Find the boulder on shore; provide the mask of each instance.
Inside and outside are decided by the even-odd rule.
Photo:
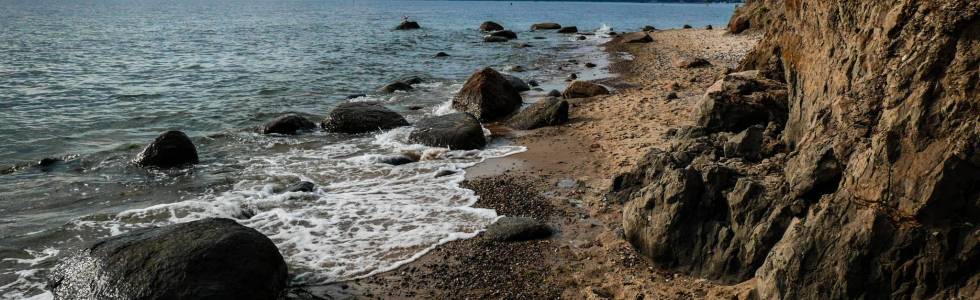
[[[558,29],[557,33],[577,33],[578,31],[576,26],[569,26]]]
[[[560,29],[562,28],[560,24],[547,22],[545,23],[537,23],[532,25],[530,29],[533,31],[534,30],[551,30]]]
[[[644,31],[645,32],[633,32],[622,34],[620,37],[620,41],[623,43],[648,43],[653,41],[653,40],[648,33]]]
[[[470,113],[459,112],[446,115],[429,117],[418,121],[415,125],[416,128],[410,133],[409,140],[411,142],[436,147],[444,147],[456,150],[467,150],[483,148],[487,142],[481,125],[478,119]]]
[[[135,157],[134,162],[141,167],[171,168],[200,163],[197,153],[196,148],[188,136],[180,131],[166,131],[158,136],[149,144]]]
[[[452,106],[455,110],[471,113],[481,121],[493,121],[508,116],[520,107],[523,101],[518,91],[506,77],[491,68],[487,67],[471,75],[457,95],[453,99]]]
[[[600,85],[593,83],[585,81],[572,81],[562,94],[563,97],[567,99],[574,98],[584,98],[591,97],[599,95],[604,95],[609,93],[608,89]]]
[[[683,29],[690,29],[694,28],[690,25],[687,24],[683,25]]]
[[[657,29],[653,26],[648,25],[643,27],[642,31],[648,32],[653,31],[654,31]]]
[[[316,124],[310,121],[306,118],[296,114],[285,114],[267,123],[262,129],[262,134],[280,134],[293,135],[300,131],[316,129]]]
[[[58,299],[277,299],[281,297],[286,286],[287,268],[285,261],[272,241],[254,229],[243,226],[230,219],[205,219],[186,223],[143,229],[104,239],[88,246],[76,256],[67,259],[59,264],[50,279],[49,288]]]
[[[484,22],[480,25],[479,30],[486,32],[497,31],[504,30],[503,26],[495,22],[489,21],[485,21],[487,22]]]
[[[394,29],[399,30],[408,30],[419,29],[421,28],[419,24],[418,23],[414,21],[409,21],[407,20],[402,22]]]
[[[511,118],[507,123],[508,126],[515,129],[526,130],[549,126],[561,125],[568,122],[569,105],[567,101],[550,97],[532,104]]]
[[[705,59],[700,57],[685,57],[674,61],[673,66],[680,68],[695,68],[709,66],[712,64]]]
[[[385,107],[377,102],[348,102],[339,105],[331,111],[327,118],[323,120],[322,125],[323,129],[330,132],[355,134],[380,130],[385,130],[409,125],[407,121],[399,114]]]
[[[519,92],[528,91],[531,89],[529,85],[521,79],[520,78],[513,75],[501,73],[502,76],[504,76],[510,85]]]
[[[494,31],[489,34],[491,36],[503,37],[509,39],[516,39],[518,38],[517,34],[512,31],[508,30],[500,30],[498,31]]]
[[[490,225],[483,234],[488,239],[496,241],[507,242],[526,241],[531,240],[544,239],[549,237],[553,234],[553,230],[550,226],[532,218],[522,217],[503,217],[496,222]]]

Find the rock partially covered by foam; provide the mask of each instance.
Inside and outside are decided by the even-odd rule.
[[[492,68],[487,67],[471,75],[457,95],[453,99],[452,105],[454,109],[472,114],[482,121],[493,121],[509,115],[520,107],[523,101],[518,91],[507,78]]]
[[[436,147],[446,147],[455,150],[467,150],[483,148],[487,142],[483,134],[482,126],[477,118],[471,114],[467,113],[454,113],[446,115],[430,117],[421,120],[415,124],[416,129],[412,131],[409,137],[410,142]]]
[[[355,134],[380,130],[386,130],[398,127],[409,125],[403,116],[385,107],[377,102],[348,102],[337,106],[322,123],[323,129],[330,132]]]
[[[63,261],[53,273],[49,287],[58,299],[278,299],[286,288],[287,267],[283,258],[271,240],[254,229],[243,226],[230,219],[205,219],[191,222],[139,230],[101,240],[87,247],[78,255]]]
[[[276,118],[265,125],[262,129],[262,134],[282,134],[293,135],[300,131],[306,130],[310,130],[316,127],[316,124],[301,116],[296,114],[287,114]]]
[[[187,135],[180,131],[166,131],[158,136],[139,153],[134,160],[136,164],[142,167],[171,168],[200,163],[199,162],[196,148]]]

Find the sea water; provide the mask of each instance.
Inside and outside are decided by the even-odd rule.
[[[350,94],[368,94],[351,101],[379,101],[414,122],[424,117],[453,112],[448,103],[469,74],[487,65],[502,71],[519,64],[529,70],[513,75],[558,88],[569,73],[590,73],[579,65],[604,59],[600,47],[608,30],[629,31],[652,25],[661,28],[724,26],[735,5],[559,2],[396,1],[224,1],[9,0],[0,2],[0,298],[52,297],[43,289],[48,271],[60,260],[95,240],[139,228],[213,217],[232,218],[271,237],[287,260],[292,284],[319,284],[369,276],[413,260],[439,244],[476,235],[499,216],[493,210],[473,208],[477,196],[459,186],[468,165],[525,150],[498,138],[482,151],[451,151],[406,143],[411,126],[372,134],[351,135],[314,132],[295,136],[261,135],[255,129],[281,113],[296,112],[318,121]],[[158,171],[136,168],[130,161],[140,148],[164,130],[182,130],[193,138],[203,163],[185,170]],[[491,19],[518,33],[520,39],[507,43],[483,43],[479,23]],[[541,21],[573,25],[589,35],[585,41],[551,31],[528,32],[530,25]],[[418,76],[425,80],[411,91],[385,95],[374,91],[382,85],[406,76]],[[425,153],[429,160],[398,166],[379,163],[383,158],[406,151]],[[314,192],[283,192],[284,187],[303,179],[318,184]],[[423,29],[410,31],[391,30],[405,17],[421,22]],[[547,90],[524,93],[525,102],[535,102]],[[57,159],[53,164],[37,165],[44,157]],[[447,52],[450,57],[434,58],[436,52]],[[517,43],[529,43],[532,47],[516,48]]]

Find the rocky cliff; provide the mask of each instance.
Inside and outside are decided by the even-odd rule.
[[[654,151],[637,170],[616,178],[611,195],[625,203],[623,226],[627,237],[637,249],[665,267],[729,283],[753,280],[753,295],[765,299],[915,298],[920,299],[972,298],[980,292],[980,114],[980,77],[980,2],[956,0],[830,1],[791,0],[778,2],[754,1],[742,7],[765,5],[765,9],[752,10],[768,20],[765,37],[739,68],[757,71],[728,75],[709,91],[700,106],[698,126],[676,130],[670,151]]]

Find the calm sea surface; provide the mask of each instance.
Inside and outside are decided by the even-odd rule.
[[[231,217],[270,236],[287,259],[293,283],[316,284],[367,276],[409,261],[440,243],[473,236],[498,217],[494,211],[469,207],[477,200],[472,192],[458,187],[464,172],[435,178],[439,170],[459,170],[488,158],[524,151],[496,140],[484,151],[444,151],[405,143],[410,126],[381,133],[349,136],[316,132],[293,137],[259,135],[254,128],[284,112],[298,112],[317,121],[349,94],[369,94],[354,101],[381,101],[413,122],[425,116],[450,112],[446,104],[470,73],[487,65],[502,70],[517,64],[529,70],[513,75],[542,82],[545,88],[560,87],[568,72],[604,77],[603,72],[568,66],[567,60],[603,62],[599,47],[607,30],[628,31],[651,25],[661,28],[724,26],[735,5],[538,2],[374,1],[99,1],[0,0],[0,298],[51,297],[42,288],[49,268],[87,242],[133,229],[210,217]],[[196,143],[203,163],[190,169],[164,172],[143,170],[128,163],[139,149],[163,130],[184,130]],[[483,44],[478,24],[491,19],[518,33],[519,40],[508,43]],[[545,21],[578,26],[580,32],[599,32],[585,41],[549,31],[529,32],[529,25]],[[378,163],[379,159],[407,150],[434,153],[438,159],[394,167]],[[374,90],[404,76],[421,76],[425,81],[410,92],[383,96]],[[311,193],[282,193],[282,187],[299,180],[313,181],[319,188]],[[392,31],[405,15],[422,23],[422,31]],[[543,92],[525,93],[525,102],[534,102]],[[36,165],[42,158],[59,159],[54,165]],[[439,51],[452,55],[446,59],[433,57]],[[528,43],[534,47],[515,48],[516,43]]]

